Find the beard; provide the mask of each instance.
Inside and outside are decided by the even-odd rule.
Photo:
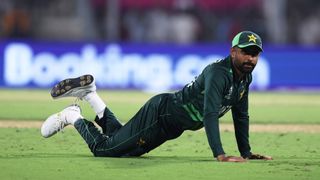
[[[242,63],[239,69],[242,73],[247,73],[245,74],[250,73],[254,70],[255,67],[255,64],[248,62],[244,62],[246,63]]]

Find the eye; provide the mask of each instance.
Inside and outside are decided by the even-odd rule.
[[[249,48],[245,48],[243,49],[242,50],[242,54],[247,55],[249,55],[255,57],[259,55],[260,51],[254,50],[256,49]]]

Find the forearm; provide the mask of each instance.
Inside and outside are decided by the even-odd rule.
[[[250,153],[251,149],[249,143],[249,124],[248,105],[248,98],[247,93],[240,102],[232,108],[232,113],[235,131],[235,134],[239,151],[241,154],[241,156],[246,157],[250,156],[251,152]]]
[[[235,128],[235,134],[239,151],[241,154],[241,156],[246,157],[250,156],[251,152],[250,153],[251,149],[249,142],[249,121],[247,120],[235,120],[234,124]]]
[[[204,118],[204,125],[206,132],[208,140],[210,147],[212,150],[214,157],[216,157],[219,155],[225,154],[224,150],[223,149],[220,137],[219,124],[217,115],[212,115]]]

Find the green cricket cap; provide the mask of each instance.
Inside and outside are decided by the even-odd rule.
[[[253,32],[249,31],[242,31],[235,36],[232,41],[232,47],[234,47],[236,46],[240,48],[244,48],[250,46],[257,46],[262,52],[263,50],[262,45],[262,41],[260,37],[260,36]]]

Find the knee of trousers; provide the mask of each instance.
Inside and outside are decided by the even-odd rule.
[[[107,141],[103,141],[94,145],[90,146],[89,147],[91,151],[95,157],[114,157],[131,156],[126,154],[129,154],[127,153],[132,151],[132,149],[128,149],[121,146],[112,145]]]
[[[118,153],[113,150],[104,149],[98,148],[94,148],[96,149],[91,149],[91,151],[95,157],[121,157],[121,154]]]
[[[99,143],[94,146],[89,147],[91,151],[95,157],[135,157],[140,156],[145,153],[148,151],[143,147],[140,146],[135,143],[133,144],[131,143],[123,146],[113,145],[114,146],[111,145],[107,142],[102,142],[100,143]]]
[[[124,153],[120,152],[122,153],[117,152],[113,150],[109,150],[97,149],[93,151],[92,152],[95,157],[137,157],[142,155],[147,152],[145,150],[141,148],[136,148],[138,149],[135,149],[131,151]]]
[[[110,147],[108,141],[107,142],[108,137],[107,136],[103,136],[105,137],[99,141],[94,143],[88,144],[88,146],[90,150],[95,157],[119,157],[122,155],[117,152],[115,148]]]

